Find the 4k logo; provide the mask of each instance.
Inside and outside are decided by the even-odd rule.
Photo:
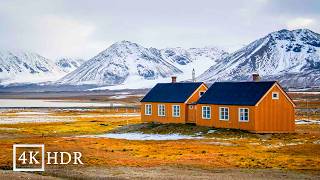
[[[71,153],[67,152],[48,152],[45,154],[44,146],[43,144],[14,144],[13,147],[13,171],[44,171],[45,164],[49,165],[52,164],[58,164],[63,165],[71,163],[76,165],[79,164],[83,164],[81,160],[81,156],[82,156],[81,152],[75,152]],[[45,163],[45,156],[46,154],[47,155],[46,160],[47,158],[47,163]]]
[[[13,171],[44,171],[45,162],[44,155],[44,145],[42,144],[14,144],[13,147]],[[17,160],[17,153],[20,154]],[[17,163],[18,160],[21,163]],[[17,164],[19,164],[19,167],[17,167]],[[22,152],[19,151],[21,148]]]

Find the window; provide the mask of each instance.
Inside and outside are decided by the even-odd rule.
[[[178,105],[173,105],[172,108],[172,116],[175,117],[180,117],[180,106]]]
[[[163,104],[159,104],[158,107],[158,116],[165,116],[165,106]]]
[[[189,109],[193,109],[193,105],[189,105]]]
[[[200,91],[199,94],[200,98],[205,92],[204,91]]]
[[[279,92],[272,92],[272,99],[279,99]]]
[[[248,122],[249,120],[249,109],[247,108],[239,108],[239,121],[242,122]]]
[[[211,107],[209,106],[202,106],[202,119],[211,119]]]
[[[227,107],[219,107],[219,119],[222,120],[228,121],[229,119],[229,108]]]
[[[150,104],[146,104],[145,107],[145,115],[151,115],[152,113],[152,105]]]

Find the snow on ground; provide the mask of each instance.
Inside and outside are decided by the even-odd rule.
[[[277,148],[287,146],[293,146],[297,145],[304,144],[303,142],[287,143],[283,143],[282,142],[274,144],[269,144],[265,145],[266,147],[271,148]]]
[[[46,115],[51,113],[45,112],[39,112],[32,111],[28,112],[17,112],[13,114],[22,115]]]
[[[320,92],[315,92],[317,91],[311,92],[312,91],[308,92],[304,92],[300,91],[300,92],[295,91],[291,91],[287,93],[296,94],[316,94],[314,95],[320,94]]]
[[[143,77],[135,76],[129,76],[125,82],[119,85],[109,86],[101,87],[97,88],[89,89],[89,91],[98,90],[114,90],[133,89],[139,89],[150,88],[154,86],[158,83],[167,83],[171,82],[171,77],[169,78],[161,78],[152,80],[148,80],[141,78]]]
[[[161,141],[166,140],[171,140],[190,139],[201,139],[202,137],[189,136],[185,135],[177,134],[152,134],[134,133],[106,133],[108,134],[96,135],[91,135],[77,136],[79,137],[98,138],[106,138],[117,139],[136,140],[157,140]]]
[[[130,96],[124,95],[116,95],[114,96],[110,96],[111,99],[123,99],[128,97]]]
[[[295,124],[320,124],[320,120],[295,120]]]
[[[3,129],[1,126],[0,130],[7,131],[15,131],[20,129],[17,128],[7,128],[3,127]]]
[[[209,142],[205,143],[208,144],[220,146],[236,146],[238,145],[228,142]]]
[[[123,104],[106,102],[88,102],[72,101],[58,100],[54,100],[32,99],[0,99],[0,107],[10,108],[21,107],[102,107],[119,106],[123,106]]]
[[[115,114],[103,114],[87,115],[83,115],[67,116],[60,116],[63,117],[139,117],[140,115],[140,113],[119,113]],[[55,117],[57,117],[56,115]]]
[[[0,124],[10,124],[27,123],[41,123],[64,122],[70,122],[75,121],[69,118],[64,118],[48,117],[42,116],[44,117],[27,117],[29,118],[21,117],[0,117]]]

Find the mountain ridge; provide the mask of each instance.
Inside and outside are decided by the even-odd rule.
[[[193,47],[193,51],[180,48],[167,48],[165,49],[147,48],[129,41],[121,41],[115,43],[86,62],[76,70],[59,80],[58,83],[65,84],[71,84],[75,85],[88,84],[111,85],[130,84],[136,83],[138,81],[148,83],[151,81],[161,81],[174,75],[180,76],[181,80],[190,79],[192,68],[199,69],[200,65],[204,66],[203,71],[208,67],[214,63],[215,57],[225,53],[224,51],[212,48],[211,50],[217,52],[212,52],[207,48],[207,52],[213,53],[212,57],[207,57],[205,63],[197,63],[200,58],[195,58],[196,54],[201,57],[201,52],[206,50],[199,48],[199,52]],[[211,56],[203,52],[202,55]],[[213,62],[211,63],[206,61],[209,59]]]
[[[294,86],[293,81],[289,83],[287,78],[290,77],[290,80],[295,79],[295,85],[300,87],[309,86],[320,86],[320,80],[318,75],[320,71],[320,35],[307,29],[298,29],[293,31],[283,30],[273,32],[255,41],[235,52],[230,54],[222,59],[198,77],[200,81],[210,82],[221,81],[240,81],[251,80],[251,73],[259,73],[264,80],[279,80],[279,82],[287,86]],[[311,72],[315,72],[314,76]]]
[[[192,48],[180,48],[182,47],[158,49],[152,47],[146,48],[136,43],[124,40],[113,44],[90,59],[86,61],[80,59],[70,58],[60,58],[55,61],[46,58],[36,53],[20,52],[0,51],[0,84],[39,83],[48,82],[57,85],[71,85],[75,86],[84,85],[90,85],[103,87],[100,89],[116,88],[120,89],[133,88],[137,89],[142,88],[149,88],[159,82],[170,82],[170,76],[178,76],[178,81],[191,81],[192,70],[195,69],[198,81],[203,81],[207,83],[212,83],[216,81],[246,81],[251,80],[252,73],[259,73],[263,80],[278,80],[283,86],[290,87],[320,87],[320,35],[308,29],[303,29],[289,30],[283,29],[278,31],[272,32],[254,41],[232,53],[228,53],[221,49],[216,47]]]

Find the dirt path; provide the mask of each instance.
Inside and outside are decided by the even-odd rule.
[[[320,179],[320,172],[310,172],[304,173],[292,171],[285,171],[270,169],[224,169],[206,170],[194,168],[179,167],[157,167],[147,168],[125,167],[113,167],[109,168],[95,167],[97,168],[92,167],[88,168],[82,169],[70,168],[65,168],[47,169],[44,176],[38,175],[38,174],[8,171],[0,170],[0,179],[61,179],[101,179],[191,179],[189,180],[198,179],[261,179],[266,179],[270,180],[275,179]]]

